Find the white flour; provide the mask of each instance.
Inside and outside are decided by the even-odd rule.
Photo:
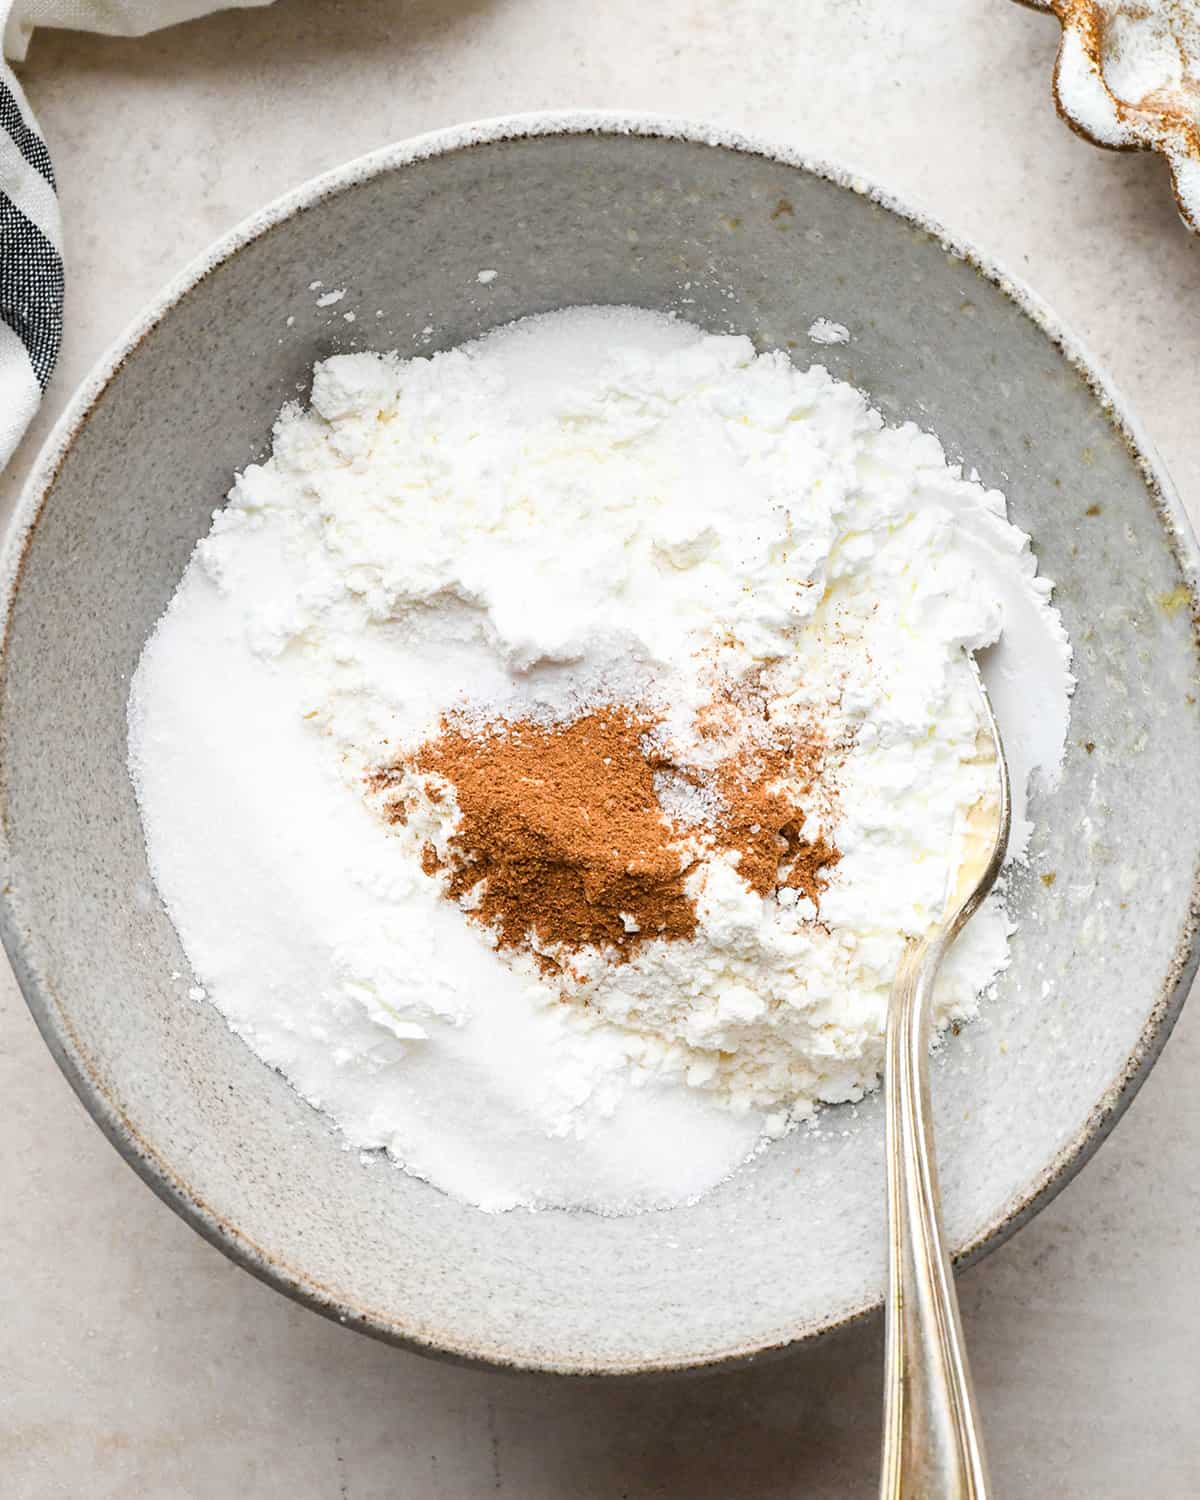
[[[818,318],[810,326],[807,332],[810,341],[819,345],[835,345],[849,342],[850,334],[845,325],[823,318]]]
[[[938,442],[910,427],[889,430],[851,387],[730,339],[636,310],[581,309],[516,325],[477,345],[426,361],[345,355],[317,367],[311,411],[284,410],[270,461],[241,475],[146,649],[130,695],[130,753],[154,876],[199,981],[236,1031],[361,1147],[385,1147],[410,1170],[487,1209],[560,1203],[627,1212],[700,1194],[816,1102],[857,1097],[877,1078],[887,987],[906,936],[923,929],[942,902],[957,817],[983,789],[971,757],[978,719],[961,652],[1001,638],[986,664],[1014,768],[1018,846],[1027,838],[1023,787],[1035,767],[1052,777],[1065,740],[1068,646],[1024,537],[1005,521],[1003,498],[947,468]],[[430,809],[427,826],[387,829],[363,793],[364,776],[431,733],[448,707],[561,718],[594,701],[656,700],[682,742],[711,694],[714,671],[726,682],[758,681],[777,713],[815,716],[845,748],[835,794],[809,797],[806,833],[829,830],[842,853],[817,912],[792,890],[764,900],[748,890],[730,859],[707,860],[690,877],[700,928],[691,942],[649,942],[623,966],[593,953],[582,988],[565,1004],[528,958],[500,952],[419,867],[420,841],[453,831],[453,799]],[[968,1014],[1005,960],[1009,920],[993,901],[957,944],[938,996],[940,1018]]]

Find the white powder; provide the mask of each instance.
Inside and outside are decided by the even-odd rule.
[[[807,331],[807,336],[813,343],[826,346],[847,343],[851,337],[847,326],[819,317],[812,323]]]
[[[637,310],[580,309],[516,324],[476,345],[428,359],[339,355],[315,370],[311,411],[283,411],[270,462],[241,474],[146,649],[130,694],[130,754],[154,876],[198,979],[238,1033],[362,1148],[384,1147],[410,1170],[487,1209],[562,1203],[619,1212],[694,1198],[817,1102],[856,1098],[876,1080],[888,986],[906,936],[924,929],[943,899],[957,818],[984,787],[972,757],[978,718],[961,651],[996,641],[985,664],[1012,759],[1022,845],[1025,782],[1036,767],[1051,779],[1065,743],[1068,646],[1024,536],[1006,522],[1002,497],[948,469],[938,441],[910,426],[889,430],[853,388],[732,339]],[[502,953],[419,866],[420,845],[453,832],[452,796],[400,830],[388,829],[364,792],[364,776],[429,736],[447,708],[560,718],[597,699],[668,704],[667,732],[691,744],[716,671],[724,682],[757,681],[779,715],[818,719],[843,749],[836,798],[818,789],[808,800],[806,834],[829,831],[842,854],[816,912],[795,892],[753,896],[730,859],[709,858],[690,877],[700,928],[691,942],[648,942],[628,964],[585,954],[582,982],[566,1004],[527,956]],[[939,1017],[968,1014],[1005,959],[1009,919],[992,901],[956,946],[938,993]]]

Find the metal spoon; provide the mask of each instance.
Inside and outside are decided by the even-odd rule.
[[[982,701],[985,730],[981,735],[980,757],[996,767],[996,792],[976,805],[968,815],[961,863],[942,916],[922,938],[911,940],[901,961],[890,995],[886,1044],[885,1080],[889,1226],[889,1286],[886,1321],[885,1402],[881,1500],[987,1500],[989,1485],[951,1265],[944,1245],[928,1086],[931,1002],[938,968],[955,937],[984,900],[1002,865],[1010,831],[1009,776],[998,727],[974,656],[967,655]]]

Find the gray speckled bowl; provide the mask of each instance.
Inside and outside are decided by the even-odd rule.
[[[318,181],[223,241],[140,322],[74,404],[40,461],[8,545],[8,613],[0,707],[5,943],[45,1039],[95,1119],[156,1192],[231,1257],[287,1293],[367,1331],[431,1352],[571,1372],[643,1371],[714,1363],[806,1339],[879,1303],[884,1277],[882,1125],[877,1098],[784,1141],[695,1207],[622,1220],[556,1212],[487,1217],[384,1164],[367,1166],[203,1005],[188,1002],[186,961],[149,884],[137,811],[125,770],[125,691],[142,644],[236,468],[263,451],[277,407],[301,388],[315,359],[340,348],[443,348],[515,316],[575,303],[630,301],[811,355],[805,331],[818,315],[848,324],[852,342],[818,351],[834,373],[862,385],[889,418],[916,417],[1010,496],[1013,517],[1032,533],[1075,644],[1079,681],[1063,787],[1040,803],[1032,874],[1016,883],[1020,928],[997,999],[941,1053],[934,1079],[949,1234],[961,1254],[976,1255],[1027,1219],[1085,1160],[1128,1100],[1168,1034],[1196,963],[1195,879],[1200,838],[1195,549],[1179,506],[1106,386],[1030,298],[932,228],[841,177],[782,153],[663,122],[539,117],[437,136],[381,153]],[[347,295],[321,309],[314,281]]]

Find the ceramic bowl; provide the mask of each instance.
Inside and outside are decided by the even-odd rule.
[[[1075,132],[1097,145],[1116,150],[1151,149],[1161,153],[1169,165],[1172,186],[1181,218],[1190,230],[1200,234],[1200,6],[1190,0],[1020,0],[1031,8],[1051,12],[1063,27],[1051,82],[1057,112]]]
[[[976,1256],[1030,1217],[1090,1154],[1139,1083],[1167,1035],[1195,966],[1200,743],[1193,616],[1198,558],[1179,504],[1104,380],[1027,295],[939,230],[839,174],[780,151],[662,121],[543,116],[450,132],[387,150],[318,180],[221,242],[139,322],[81,394],[41,457],[7,546],[8,603],[0,695],[5,944],[49,1047],[95,1119],[158,1195],[234,1259],[281,1290],[346,1323],[417,1349],[493,1363],[571,1372],[638,1372],[702,1366],[783,1347],[873,1309],[885,1284],[883,1134],[878,1097],[825,1114],[820,1131],[800,1130],[692,1207],[623,1219],[562,1212],[481,1214],[381,1161],[366,1163],[229,1031],[213,1007],[187,999],[188,964],[152,889],[126,763],[126,689],[143,643],[238,467],[264,452],[278,407],[303,389],[314,361],[340,349],[442,349],[521,315],[578,303],[636,303],[792,350],[864,388],[889,419],[914,418],[1009,496],[1013,518],[1031,533],[1076,648],[1077,691],[1062,786],[1036,800],[1032,867],[1013,883],[1019,928],[997,996],[939,1052],[933,1076],[949,1237],[960,1256]],[[818,316],[846,324],[851,341],[817,349],[805,335]]]

